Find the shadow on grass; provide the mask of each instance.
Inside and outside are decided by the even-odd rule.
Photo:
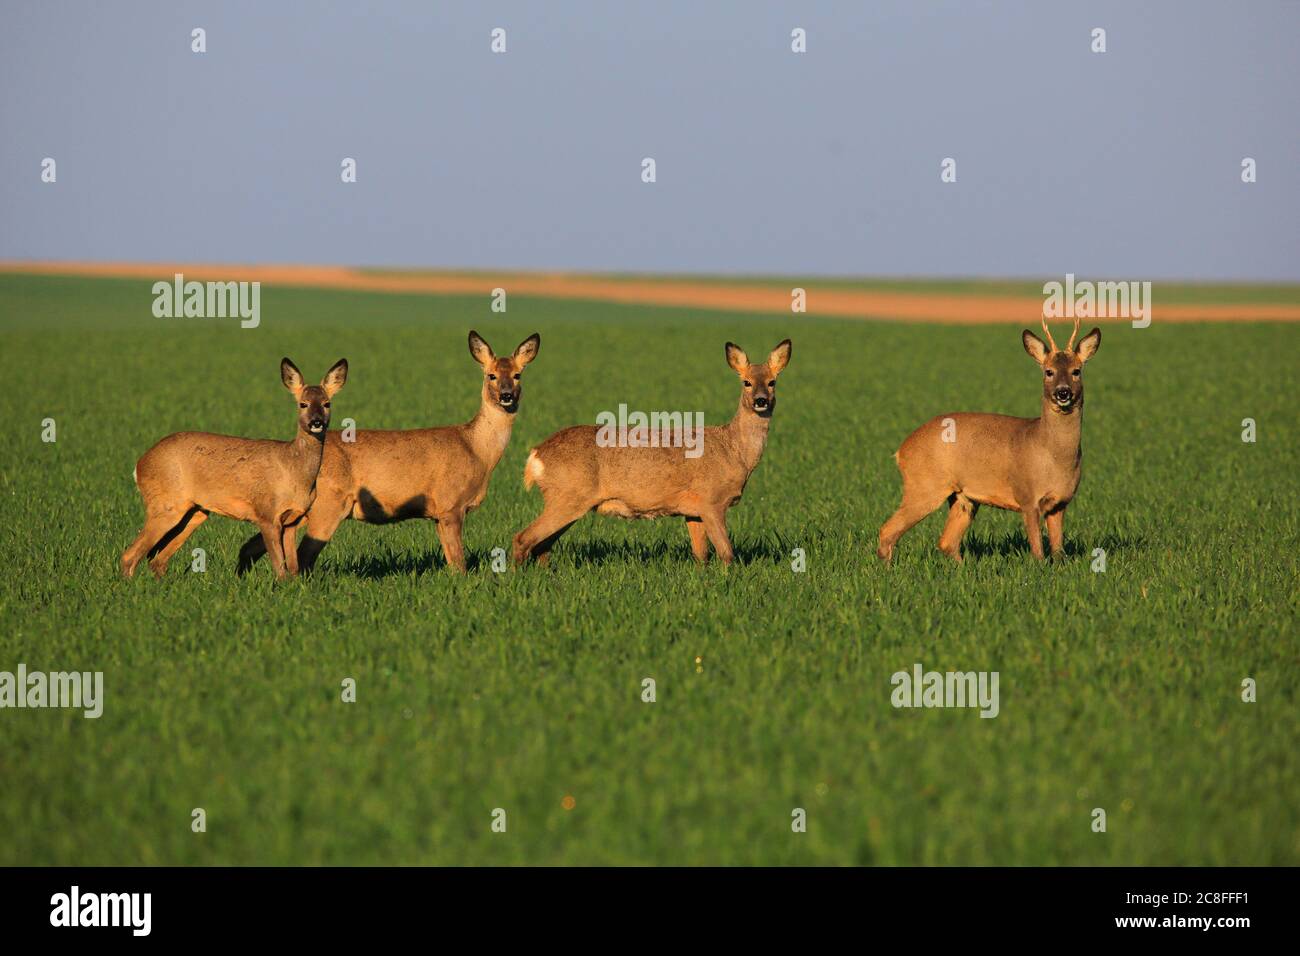
[[[314,573],[346,575],[367,579],[380,579],[393,576],[419,575],[444,571],[447,565],[440,547],[422,552],[374,553],[350,555],[332,560],[329,552],[324,553]],[[467,573],[473,573],[482,564],[490,565],[490,555],[481,558],[477,553],[466,551]]]
[[[1023,531],[1010,531],[996,536],[979,536],[969,533],[962,544],[963,555],[967,558],[997,556],[1005,557],[1030,554],[1029,541]],[[1146,542],[1145,537],[1119,534],[1110,534],[1088,541],[1072,540],[1067,533],[1064,550],[1066,558],[1090,558],[1095,547],[1103,549],[1108,556],[1144,546]],[[1044,547],[1046,551],[1047,542],[1044,536]]]

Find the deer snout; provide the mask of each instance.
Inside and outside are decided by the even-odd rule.
[[[1071,401],[1073,396],[1071,388],[1065,385],[1061,385],[1056,387],[1053,392],[1054,399],[1060,404],[1065,404]]]
[[[308,425],[309,431],[313,433],[318,433],[324,431],[327,426],[327,422],[323,417],[315,416],[309,420]]]
[[[499,392],[499,400],[502,405],[513,405],[517,397],[512,390],[504,389]]]
[[[754,409],[761,411],[767,410],[771,404],[767,395],[756,395],[753,400]]]

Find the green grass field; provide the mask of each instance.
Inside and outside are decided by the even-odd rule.
[[[923,419],[955,409],[1037,414],[1039,377],[1013,326],[942,327],[710,313],[512,298],[507,316],[490,313],[487,300],[263,289],[261,328],[242,331],[235,320],[153,319],[149,282],[0,276],[0,324],[5,360],[0,412],[9,430],[0,473],[0,670],[103,670],[106,701],[98,721],[67,710],[0,710],[0,864],[1296,864],[1300,859],[1297,573],[1299,546],[1296,325],[1109,325],[1087,376],[1083,484],[1065,519],[1069,559],[1053,566],[1030,559],[1018,515],[983,509],[967,539],[967,564],[956,568],[934,548],[943,518],[938,512],[903,539],[892,568],[874,559],[875,533],[899,498],[893,449]],[[265,562],[238,580],[233,561],[251,526],[213,519],[190,540],[209,554],[203,575],[178,556],[164,581],[118,578],[118,557],[142,523],[132,464],[157,438],[183,428],[288,439],[296,413],[277,376],[280,355],[290,355],[312,381],[342,355],[352,374],[333,411],[366,427],[413,427],[466,421],[476,408],[480,375],[464,344],[471,326],[502,352],[536,329],[542,336],[510,447],[466,533],[470,574],[446,573],[432,523],[341,527],[313,577],[276,585]],[[493,573],[490,555],[541,510],[519,481],[527,449],[558,428],[615,408],[702,410],[711,424],[731,417],[739,387],[722,354],[728,338],[761,355],[787,335],[795,342],[765,456],[729,521],[738,564],[694,566],[683,522],[585,518],[558,544],[550,567]],[[929,670],[998,670],[1002,712],[989,721],[970,710],[894,710],[889,676],[920,661]],[[794,807],[807,809],[807,833],[791,833]],[[1258,702],[1241,702],[1244,677],[1258,681]],[[1091,832],[1094,807],[1108,811],[1107,833]],[[340,702],[340,683],[357,680],[357,703]],[[57,443],[40,441],[44,418],[57,420]],[[1258,422],[1258,442],[1240,440],[1245,417]],[[195,807],[207,811],[207,833],[190,831]],[[657,702],[641,702],[644,677],[657,681]],[[1090,570],[1093,548],[1107,551],[1106,573]],[[496,807],[508,812],[507,833],[490,829]],[[807,572],[791,571],[793,549],[806,549]]]

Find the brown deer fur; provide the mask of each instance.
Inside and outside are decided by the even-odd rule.
[[[297,561],[293,547],[294,527],[311,506],[330,416],[330,400],[347,381],[347,360],[341,360],[330,369],[319,386],[306,386],[298,369],[287,357],[281,363],[282,381],[298,401],[298,433],[293,441],[258,440],[195,432],[174,433],[161,440],[137,461],[134,478],[145,503],[146,519],[143,529],[121,557],[122,574],[131,578],[140,560],[148,555],[152,572],[161,578],[170,559],[211,513],[257,524],[261,532],[258,538],[272,555],[276,577],[297,573]]]
[[[524,472],[525,487],[539,486],[545,506],[539,518],[514,537],[513,558],[519,564],[534,556],[544,564],[553,545],[569,526],[590,511],[627,518],[685,517],[695,559],[707,562],[709,542],[725,565],[734,560],[725,524],[725,511],[740,500],[748,479],[762,456],[775,403],[776,378],[789,362],[792,344],[787,339],[773,350],[764,364],[751,364],[743,351],[732,343],[726,345],[727,362],[743,380],[739,407],[729,425],[705,428],[702,454],[694,459],[685,457],[681,448],[598,446],[596,426],[576,426],[557,432],[531,451]]]
[[[1043,390],[1040,417],[1031,419],[981,413],[954,413],[934,418],[913,432],[894,455],[903,478],[902,504],[880,529],[877,555],[888,562],[899,537],[947,500],[950,510],[937,547],[960,563],[960,543],[980,504],[1021,512],[1033,556],[1044,558],[1040,522],[1045,518],[1052,556],[1063,552],[1063,513],[1075,495],[1080,479],[1083,390],[1082,367],[1099,348],[1101,332],[1095,328],[1074,346],[1080,323],[1077,318],[1066,350],[1058,350],[1044,319],[1043,326],[1049,346],[1027,329],[1022,334],[1022,344],[1043,370]],[[944,441],[946,429],[955,440]]]
[[[511,356],[497,358],[486,341],[473,331],[469,333],[469,352],[484,370],[478,413],[466,424],[413,430],[357,430],[354,442],[344,442],[338,434],[329,435],[318,481],[316,499],[304,522],[305,533],[298,550],[298,563],[308,572],[342,521],[348,518],[378,524],[417,518],[435,520],[448,567],[462,573],[466,567],[462,538],[464,516],[483,502],[491,474],[507,446],[522,393],[521,370],[537,356],[541,338],[535,333],[523,341]],[[253,537],[241,549],[241,568],[246,569],[266,551],[259,538]]]

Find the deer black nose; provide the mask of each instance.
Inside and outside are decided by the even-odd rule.
[[[770,401],[765,397],[759,396],[754,399],[754,404],[756,408],[763,409],[767,407]]]
[[[1054,396],[1058,399],[1064,400],[1071,397],[1071,389],[1067,386],[1058,386],[1054,392]]]
[[[500,397],[503,402],[508,402],[513,401],[514,397],[513,393],[508,391],[504,391],[500,393]]]

